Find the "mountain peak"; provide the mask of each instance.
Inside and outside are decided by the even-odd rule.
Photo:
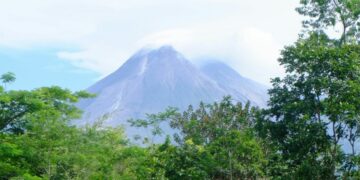
[[[169,45],[164,45],[160,47],[159,46],[158,51],[163,52],[170,52],[168,51],[173,52],[177,52],[173,46]]]
[[[164,56],[168,58],[169,59],[174,59],[178,58],[178,57],[180,54],[177,50],[170,45],[166,45],[162,46],[149,52],[150,55],[157,56]]]
[[[207,103],[211,103],[219,100],[226,95],[231,95],[237,100],[244,102],[250,100],[255,105],[261,105],[263,101],[263,96],[262,91],[258,93],[258,86],[253,87],[252,82],[243,78],[229,67],[227,68],[221,68],[227,65],[215,65],[210,68],[200,69],[187,60],[182,54],[169,45],[165,45],[157,48],[144,48],[138,52],[128,60],[115,72],[90,87],[88,91],[98,95],[93,99],[81,100],[77,105],[85,112],[81,124],[91,123],[107,114],[110,116],[106,121],[104,125],[114,125],[123,124],[127,129],[128,135],[136,133],[143,133],[131,128],[125,119],[132,118],[144,118],[146,113],[155,113],[160,112],[170,106],[185,110],[190,104],[195,106],[201,101]]]
[[[163,45],[159,47],[144,47],[132,56],[130,59],[142,59],[146,58],[151,59],[173,60],[180,59],[184,59],[184,58],[173,46],[169,45]]]

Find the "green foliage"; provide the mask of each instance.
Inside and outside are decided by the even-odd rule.
[[[263,150],[261,146],[257,140],[252,135],[247,132],[241,131],[231,130],[223,136],[217,139],[209,145],[208,149],[213,156],[214,161],[216,162],[215,167],[215,177],[223,178],[230,177],[230,179],[237,178],[251,179],[255,178],[264,177],[264,166],[266,163]]]
[[[293,46],[287,47],[282,53],[282,58],[279,59],[280,63],[285,66],[288,75],[282,79],[278,78],[273,80],[273,87],[270,91],[270,108],[268,112],[270,116],[275,118],[275,122],[269,122],[269,128],[272,137],[276,142],[282,153],[283,158],[293,167],[299,171],[304,168],[306,169],[309,163],[312,167],[316,164],[325,164],[316,168],[319,178],[330,178],[325,175],[334,174],[338,171],[337,167],[341,166],[344,162],[341,158],[342,151],[338,148],[340,139],[348,139],[350,143],[354,144],[358,136],[357,132],[360,109],[360,103],[359,99],[360,91],[360,45],[344,45],[340,47],[332,45],[316,36],[313,36],[309,39],[300,41]],[[308,173],[313,168],[309,168]]]
[[[250,104],[248,103],[243,107],[242,103],[233,104],[230,97],[226,97],[219,103],[217,103],[206,105],[204,103],[200,103],[199,108],[195,110],[190,106],[187,111],[183,112],[182,114],[178,113],[179,114],[173,116],[170,122],[171,127],[179,130],[180,134],[174,135],[178,143],[182,143],[184,140],[191,139],[197,144],[206,145],[220,137],[225,135],[231,130],[244,130],[249,128],[253,125],[254,121],[254,114],[257,110],[254,108],[250,108]],[[181,138],[183,136],[183,141]]]
[[[6,73],[2,75],[1,74],[0,81],[1,79],[4,84],[5,84],[14,82],[16,79],[15,74],[11,72],[8,72]]]
[[[38,116],[46,116],[51,117],[55,119],[61,119],[62,121],[66,121],[80,117],[81,111],[77,109],[73,104],[81,98],[86,98],[94,96],[84,92],[80,92],[72,93],[68,90],[55,86],[47,88],[47,87],[36,89],[32,91],[0,91],[0,131],[9,131],[15,133],[23,133],[27,128],[31,128],[27,123],[30,119],[39,118]]]
[[[135,146],[129,146],[124,149],[121,153],[118,159],[118,163],[117,168],[118,168],[121,179],[164,179],[164,170],[159,166],[160,162],[159,157],[157,157],[157,151],[156,146],[149,147],[147,148]]]
[[[126,144],[121,128],[110,128],[88,127],[80,129],[75,127],[70,127],[66,124],[59,121],[46,120],[44,119],[33,123],[34,128],[21,135],[2,134],[0,147],[2,159],[6,160],[1,163],[0,168],[0,179],[6,179],[13,177],[19,177],[27,174],[47,179],[107,179],[117,177],[118,171],[116,167],[118,162],[116,160],[122,150]]]
[[[342,28],[342,36],[338,42],[341,44],[348,42],[360,42],[360,0],[299,0],[302,6],[296,9],[302,15],[309,17],[303,23],[304,27],[311,31],[315,31],[319,33],[324,33],[329,27],[333,28],[339,24]]]
[[[141,127],[147,128],[151,128],[152,135],[155,136],[161,136],[165,133],[161,127],[161,126],[165,120],[166,121],[177,115],[178,115],[177,110],[177,108],[172,107],[168,107],[164,112],[161,112],[157,114],[149,114],[145,115],[147,116],[146,120],[142,119],[129,119],[128,122],[129,122],[131,126],[140,128]]]
[[[359,136],[360,98],[360,60],[359,31],[356,27],[359,21],[359,1],[337,0],[304,0],[301,7],[297,9],[299,13],[309,17],[304,23],[308,33],[300,38],[294,45],[286,47],[282,52],[279,61],[285,68],[287,75],[283,78],[276,78],[272,79],[273,87],[269,92],[270,96],[269,107],[257,123],[257,129],[261,138],[271,140],[269,146],[272,150],[270,162],[276,162],[280,168],[270,169],[271,177],[301,177],[298,179],[335,179],[340,177],[355,178],[359,168],[356,162],[358,155],[354,148]],[[341,39],[332,39],[325,33],[328,27],[334,27],[337,23],[341,23],[344,29]],[[351,152],[344,152],[342,146],[345,141],[351,145]]]
[[[122,128],[107,128],[101,127],[97,122],[95,125],[80,128],[69,125],[70,121],[81,116],[81,111],[76,108],[74,104],[81,98],[86,98],[94,96],[82,91],[75,93],[69,91],[58,87],[52,87],[48,88],[41,88],[31,91],[0,91],[0,160],[0,179],[117,179],[122,173],[117,167],[119,163],[117,160],[120,154],[127,144],[127,140],[124,136]]]
[[[159,158],[160,166],[165,172],[165,177],[171,179],[222,179],[257,178],[265,176],[265,168],[267,161],[264,152],[264,147],[261,139],[257,138],[254,128],[256,114],[260,112],[256,108],[250,108],[249,103],[244,106],[240,103],[234,104],[230,97],[225,97],[220,103],[208,104],[200,103],[199,108],[195,110],[190,105],[187,111],[180,113],[172,108],[165,112],[150,116],[145,120],[131,120],[132,124],[138,127],[153,127],[160,128],[157,124],[167,122],[177,132],[174,136],[175,141],[179,146],[171,146],[169,138],[163,145],[159,147],[155,156]]]
[[[184,145],[179,147],[174,146],[170,144],[169,138],[165,143],[158,148],[155,155],[159,159],[158,168],[164,169],[164,176],[169,179],[209,179],[211,170],[212,166],[214,163],[209,152],[206,151],[204,147],[199,145],[195,145],[191,140],[186,141]]]

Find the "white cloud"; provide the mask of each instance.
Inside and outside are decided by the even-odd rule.
[[[170,0],[101,0],[54,0],[50,1],[36,0],[14,0],[8,1],[0,0],[0,46],[19,48],[26,48],[38,45],[54,45],[74,47],[81,50],[77,51],[61,51],[57,53],[59,57],[79,67],[93,70],[103,76],[115,70],[133,53],[146,44],[172,44],[187,56],[193,59],[204,56],[214,56],[225,60],[242,74],[259,81],[266,83],[270,77],[281,74],[281,70],[276,61],[281,47],[296,40],[300,25],[300,19],[294,10],[297,1],[279,0],[274,1],[260,0],[184,0],[180,1]]]
[[[235,57],[231,63],[235,69],[239,70],[244,75],[251,77],[257,77],[257,81],[268,84],[270,81],[269,77],[282,76],[284,72],[282,67],[278,63],[277,59],[279,58],[282,47],[281,43],[276,40],[272,34],[253,28],[247,28],[240,32],[237,37],[238,38],[237,43],[238,44],[233,47],[237,48],[235,53]]]
[[[115,68],[119,67],[122,63],[121,59],[126,59],[127,57],[122,54],[119,50],[111,47],[99,46],[95,46],[93,47],[89,47],[85,50],[81,51],[62,51],[57,53],[57,56],[62,59],[70,62],[74,65],[78,67],[88,69],[96,72],[103,76],[108,74],[115,70]]]
[[[139,47],[146,45],[156,47],[165,44],[170,44],[172,45],[181,52],[185,52],[185,55],[191,60],[202,60],[205,58],[215,58],[224,61],[245,76],[250,77],[256,77],[257,80],[268,85],[269,81],[269,77],[281,76],[283,72],[281,67],[278,65],[277,60],[280,51],[282,47],[271,34],[256,28],[238,26],[240,27],[229,27],[223,26],[220,28],[214,28],[210,25],[199,28],[191,29],[177,29],[169,30],[153,34],[148,36],[137,43]]]

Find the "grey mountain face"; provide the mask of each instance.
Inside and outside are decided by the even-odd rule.
[[[241,76],[235,71],[224,64],[218,63],[213,63],[206,65],[199,69],[192,64],[179,53],[170,46],[164,46],[155,50],[141,50],[129,59],[125,64],[112,74],[93,85],[87,91],[97,94],[97,98],[80,101],[78,105],[84,112],[83,118],[76,124],[83,125],[87,123],[92,123],[106,114],[109,116],[104,125],[124,125],[128,134],[135,130],[129,127],[126,121],[130,118],[140,118],[144,117],[145,113],[155,113],[163,111],[169,106],[176,107],[183,111],[189,105],[198,105],[200,101],[208,103],[221,100],[224,95],[231,95],[236,100],[243,102],[249,100],[254,105],[265,106],[267,97],[265,87]]]
[[[267,87],[252,80],[241,76],[241,75],[231,68],[225,64],[218,61],[211,61],[200,67],[202,71],[210,78],[217,82],[217,83],[227,94],[232,96],[233,99],[237,101],[244,102],[250,101],[253,106],[265,107],[268,99],[267,91]]]

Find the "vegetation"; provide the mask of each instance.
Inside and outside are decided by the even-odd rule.
[[[158,148],[160,155],[160,166],[164,166],[165,177],[172,179],[239,179],[239,178],[252,179],[264,176],[264,168],[267,163],[263,144],[261,139],[257,137],[254,127],[256,114],[258,110],[250,107],[248,103],[244,108],[241,103],[235,104],[232,103],[230,97],[226,97],[219,103],[208,105],[201,103],[198,109],[194,110],[191,105],[186,112],[180,113],[170,109],[164,113],[156,115],[152,115],[146,120],[133,120],[129,121],[135,126],[150,127],[154,129],[159,129],[159,121],[169,122],[172,128],[179,133],[174,134],[175,146],[170,144],[170,138]]]
[[[103,127],[100,122],[83,127],[71,126],[73,120],[79,118],[82,112],[73,105],[81,98],[90,98],[94,96],[82,91],[74,93],[59,87],[45,87],[29,91],[19,91],[7,90],[7,86],[16,79],[14,73],[5,73],[0,79],[4,83],[0,88],[0,179],[180,179],[360,179],[360,155],[357,148],[360,134],[360,0],[301,0],[301,6],[296,10],[307,18],[304,22],[304,29],[298,41],[283,49],[279,61],[286,71],[286,77],[272,79],[273,86],[269,91],[270,98],[268,108],[260,109],[234,102],[230,97],[226,97],[220,102],[212,104],[201,103],[197,108],[190,106],[184,113],[171,108],[162,113],[149,115],[147,119],[129,120],[132,126],[150,128],[155,136],[164,136],[164,142],[159,144],[146,142],[143,146],[132,144],[124,134],[123,127]],[[341,26],[341,34],[338,38],[329,35],[330,30]],[[163,124],[170,126],[174,133],[165,137],[166,133],[161,128]]]

